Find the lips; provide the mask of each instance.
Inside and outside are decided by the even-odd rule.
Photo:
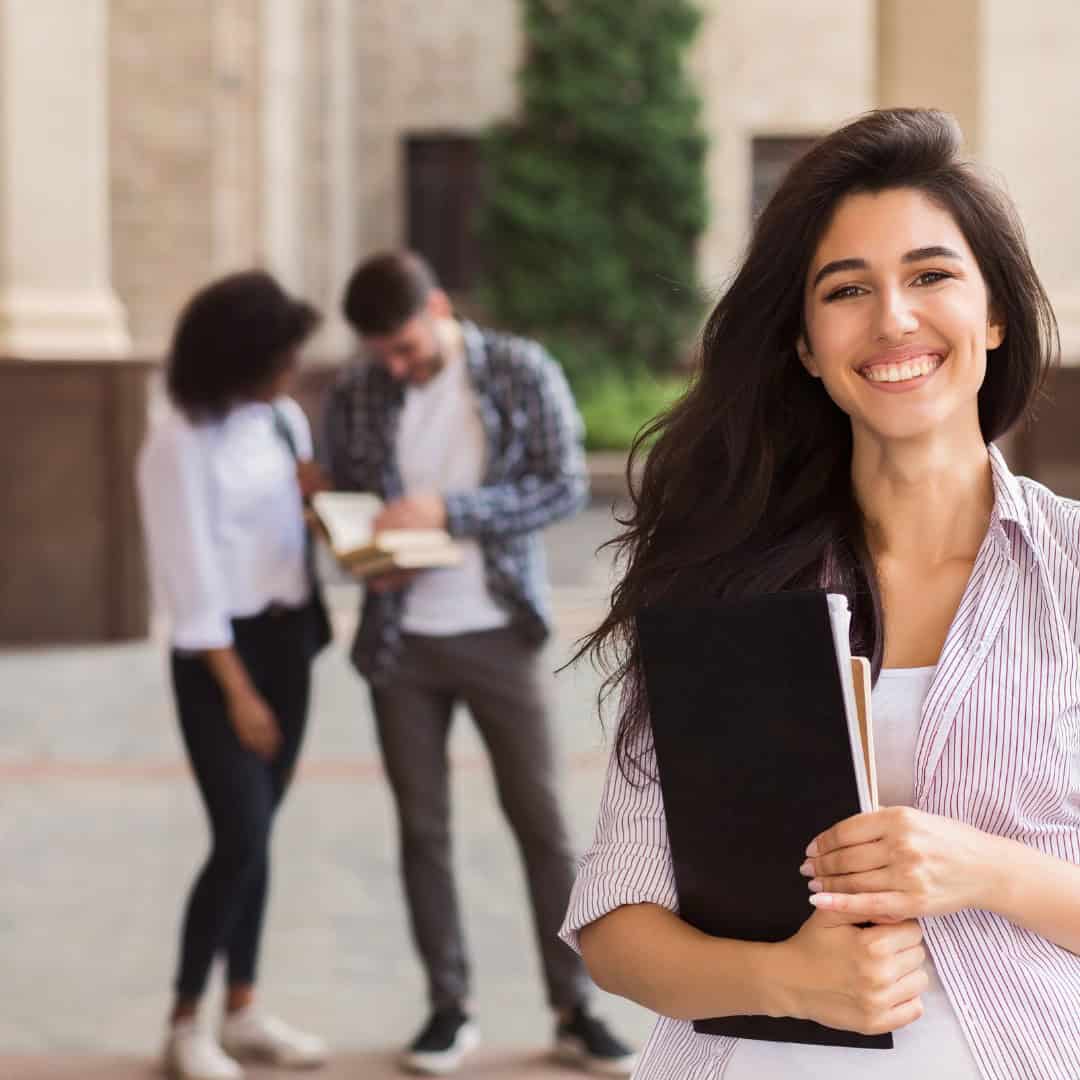
[[[944,363],[944,356],[939,352],[916,349],[910,349],[901,354],[892,354],[886,358],[877,359],[858,369],[859,374],[869,381],[877,383],[895,383],[911,381],[932,374]]]

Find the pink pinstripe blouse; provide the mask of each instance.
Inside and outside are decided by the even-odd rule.
[[[997,449],[990,448],[996,502],[989,528],[948,635],[922,713],[915,753],[915,806],[1024,843],[1052,855],[1080,865],[1080,505],[1058,497],[1037,483],[1012,475]],[[985,1080],[1080,1080],[1080,957],[998,916],[982,910],[964,910],[949,916],[922,919],[926,943]],[[628,784],[611,758],[593,843],[581,862],[561,937],[576,949],[578,930],[621,905],[650,902],[677,912],[677,901],[661,793],[656,781]],[[720,1080],[737,1043],[733,1039],[695,1034],[690,1023],[660,1016],[641,1058],[634,1080]],[[651,760],[651,738],[646,732],[641,745]]]

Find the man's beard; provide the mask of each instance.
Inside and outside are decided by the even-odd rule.
[[[409,379],[410,383],[414,385],[423,385],[437,375],[445,368],[447,361],[446,349],[437,346],[433,352],[415,365]]]

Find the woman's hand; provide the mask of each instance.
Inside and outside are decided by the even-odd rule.
[[[856,927],[851,917],[837,912],[816,911],[793,937],[777,946],[779,963],[775,976],[779,989],[779,1014],[809,1019],[834,1028],[872,1035],[898,1030],[921,1017],[923,1009],[920,996],[928,984],[921,927],[915,921],[865,928]]]
[[[902,805],[852,817],[821,834],[809,845],[801,873],[810,878],[811,902],[817,907],[883,923],[947,914],[966,908],[986,907],[983,898],[992,863],[987,834],[960,822]]]
[[[281,736],[277,721],[271,709],[259,693],[252,688],[242,688],[229,693],[226,700],[230,718],[240,742],[246,747],[267,760],[272,759],[280,746]]]
[[[297,479],[303,499],[308,499],[318,492],[331,490],[331,484],[327,475],[320,465],[315,460],[302,460],[297,462]]]

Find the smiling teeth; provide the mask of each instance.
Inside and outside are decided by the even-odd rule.
[[[901,382],[928,375],[941,365],[942,361],[939,357],[928,357],[924,359],[903,362],[897,364],[877,365],[863,371],[864,377],[871,381],[880,382]]]

